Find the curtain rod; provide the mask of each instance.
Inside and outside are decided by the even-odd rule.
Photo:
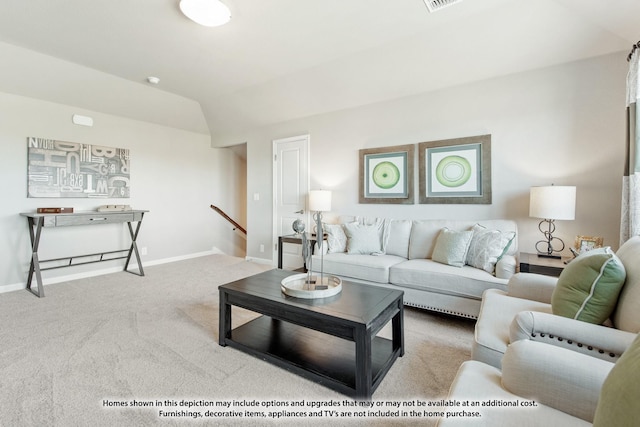
[[[628,54],[627,61],[628,62],[630,61],[632,56],[636,49],[640,49],[640,41],[637,41],[639,42],[634,45],[633,46],[630,53]]]

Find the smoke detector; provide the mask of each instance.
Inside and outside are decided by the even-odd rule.
[[[428,8],[429,12],[433,13],[447,7],[463,1],[464,0],[424,0],[424,2]]]

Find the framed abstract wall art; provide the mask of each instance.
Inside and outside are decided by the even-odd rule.
[[[418,147],[419,153],[419,203],[424,204],[492,204],[491,179],[491,135],[477,136],[420,143]]]
[[[398,146],[367,149],[359,149],[360,157],[359,167],[360,175],[360,183],[359,203],[388,204],[414,204],[413,178],[415,144]]]
[[[107,147],[99,145],[86,144],[41,138],[29,137],[27,141],[28,149],[28,197],[35,198],[130,198],[130,156],[129,149]]]

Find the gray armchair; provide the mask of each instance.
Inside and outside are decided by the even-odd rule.
[[[624,243],[616,253],[626,271],[626,280],[619,295],[616,308],[611,317],[611,325],[599,325],[552,314],[551,303],[551,296],[558,280],[551,277],[527,273],[516,274],[509,280],[507,292],[492,289],[485,291],[476,327],[472,351],[472,359],[500,368],[503,355],[510,343],[523,339],[551,344],[614,363],[631,343],[640,329],[640,236],[636,236]]]
[[[504,355],[501,370],[478,361],[468,361],[461,366],[451,387],[448,401],[478,402],[478,406],[466,406],[466,413],[455,407],[447,410],[444,417],[440,418],[437,426],[446,427],[459,425],[472,426],[538,426],[545,427],[586,426],[590,425],[623,427],[636,425],[640,415],[640,406],[636,404],[640,398],[640,389],[637,385],[640,380],[640,338],[637,338],[629,347],[616,364],[553,345],[526,340],[517,341],[510,345]]]

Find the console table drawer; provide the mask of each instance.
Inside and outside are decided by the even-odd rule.
[[[108,223],[117,223],[134,221],[134,213],[128,212],[124,212],[122,213],[110,213],[105,215],[97,214],[81,214],[59,215],[55,216],[55,227],[65,226],[88,225],[92,225]]]

